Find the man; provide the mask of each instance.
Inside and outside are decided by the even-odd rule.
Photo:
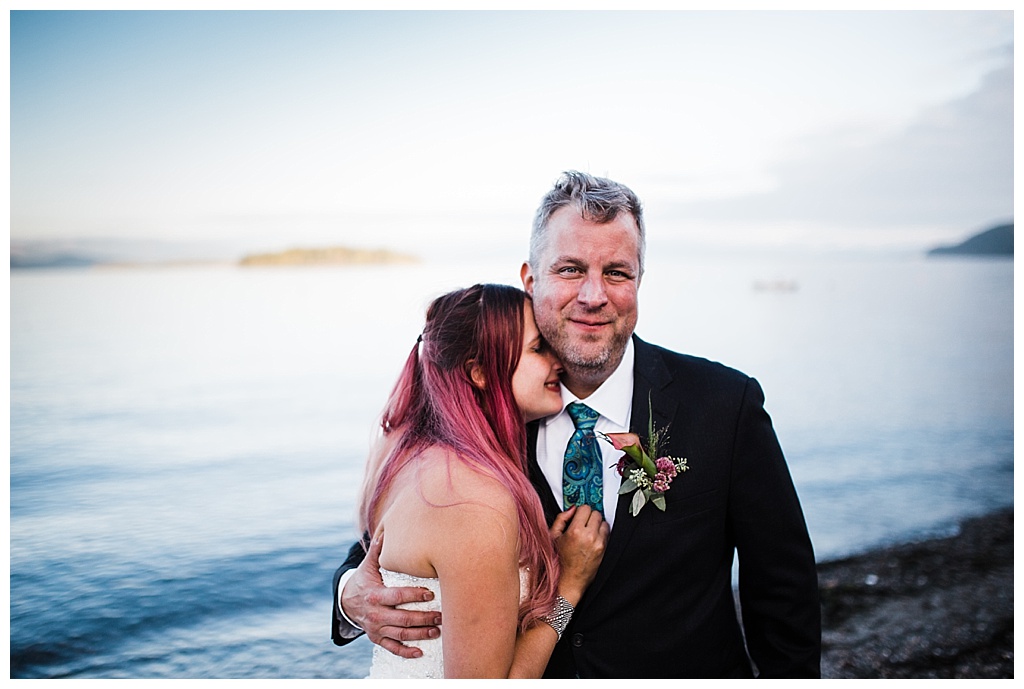
[[[598,491],[603,484],[603,512],[613,528],[599,572],[578,606],[548,665],[546,677],[766,677],[817,677],[820,673],[820,613],[814,557],[799,502],[756,380],[722,365],[664,350],[636,338],[637,293],[643,270],[645,231],[640,202],[632,191],[616,182],[568,171],[545,197],[534,221],[529,260],[520,271],[525,289],[532,297],[537,326],[563,362],[563,412],[527,427],[531,476],[550,522],[562,507],[570,482],[563,470],[563,456],[576,428],[567,406],[579,401],[594,411],[597,433],[632,431],[645,438],[649,422],[667,434],[657,454],[687,460],[688,470],[676,476],[664,493],[665,511],[652,504],[630,510],[631,493],[617,495],[620,480],[613,466],[621,454],[603,442]],[[342,585],[342,606],[375,642],[406,656],[415,652],[398,642],[437,634],[438,619],[388,607],[423,595],[419,589],[381,589],[371,566],[357,568]],[[357,632],[338,615],[338,579],[362,557],[358,544],[336,576],[334,640],[340,644]],[[731,572],[734,553],[738,556],[741,623],[734,606]]]

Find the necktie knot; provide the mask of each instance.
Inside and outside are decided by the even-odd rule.
[[[599,417],[599,413],[581,402],[573,402],[568,405],[566,410],[573,422],[576,429],[580,431],[593,431],[597,420]]]

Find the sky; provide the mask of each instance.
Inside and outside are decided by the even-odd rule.
[[[81,238],[227,240],[263,247],[334,244],[432,250],[524,244],[536,204],[562,170],[579,169],[626,183],[644,200],[651,244],[827,250],[904,249],[954,241],[1013,217],[1013,12],[1006,11],[806,12],[802,11],[548,12],[11,11],[10,20],[10,228],[12,240]]]

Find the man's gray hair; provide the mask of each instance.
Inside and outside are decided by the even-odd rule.
[[[584,219],[601,224],[613,221],[620,211],[630,213],[635,220],[638,231],[638,251],[639,273],[643,274],[646,243],[642,206],[636,194],[626,186],[608,179],[577,171],[567,171],[562,173],[552,189],[545,196],[535,214],[529,248],[529,263],[536,270],[541,270],[538,261],[547,240],[548,223],[552,215],[560,208],[570,206],[577,208]]]

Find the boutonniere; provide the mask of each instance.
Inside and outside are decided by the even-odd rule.
[[[673,479],[679,474],[688,470],[687,458],[658,457],[658,446],[664,440],[666,429],[655,430],[652,417],[648,424],[648,445],[644,448],[638,435],[633,433],[624,433],[598,434],[605,440],[611,443],[615,449],[625,452],[616,465],[619,475],[625,479],[618,491],[619,496],[634,491],[629,508],[630,515],[635,517],[648,502],[652,503],[660,510],[665,512],[666,506],[665,493],[670,489]]]

